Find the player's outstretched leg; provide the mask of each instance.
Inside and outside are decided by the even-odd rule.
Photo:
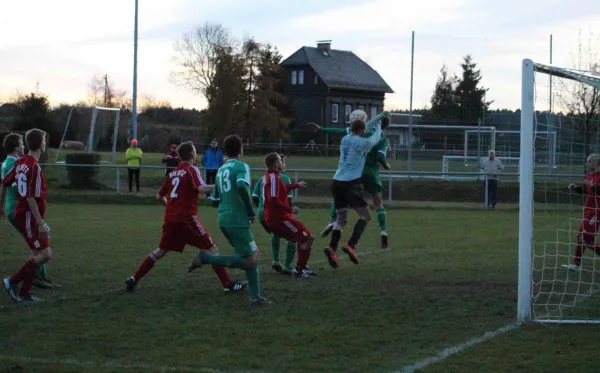
[[[155,266],[156,262],[165,256],[167,252],[159,248],[150,253],[140,264],[132,276],[129,277],[125,282],[125,290],[128,292],[133,292],[139,281]]]
[[[211,267],[212,269],[218,277],[221,283],[226,294],[230,293],[234,293],[243,291],[248,285],[247,281],[234,281],[230,278],[229,273],[226,267],[214,264],[212,264]],[[213,246],[210,250],[206,250],[205,252],[211,254],[218,254],[218,250],[216,246]]]
[[[343,250],[349,257],[352,262],[359,265],[359,260],[356,254],[356,246],[370,219],[370,215],[368,207],[361,207],[356,209],[357,213],[359,214],[359,218],[354,227],[353,232],[348,242],[344,245]]]
[[[389,248],[388,241],[388,235],[386,231],[386,211],[383,206],[382,197],[381,191],[373,194],[372,195],[373,202],[376,209],[376,214],[380,229],[381,249],[385,250]]]
[[[335,223],[337,219],[337,216],[334,202],[333,199],[330,208],[330,223],[322,230],[320,234],[322,238],[324,238],[328,236],[332,231]]]
[[[284,267],[281,272],[284,275],[288,276],[293,274],[292,263],[295,257],[297,249],[297,245],[294,242],[288,241],[286,247],[286,256],[285,260]]]
[[[331,235],[329,246],[324,250],[326,256],[329,264],[333,269],[338,268],[339,264],[339,260],[336,254],[337,249],[341,238],[341,234],[343,227],[347,224],[348,208],[336,210],[336,221],[332,230]]]

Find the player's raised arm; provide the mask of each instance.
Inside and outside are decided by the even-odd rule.
[[[360,138],[362,149],[364,152],[368,151],[376,145],[381,139],[382,133],[381,124],[382,123],[378,122],[375,127],[375,130],[373,134],[369,137],[364,138]]]

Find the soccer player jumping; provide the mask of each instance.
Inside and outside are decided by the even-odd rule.
[[[297,249],[297,245],[293,242],[287,240],[286,255],[284,265],[281,265],[279,258],[281,238],[271,233],[268,228],[264,216],[264,190],[263,186],[264,174],[257,181],[253,190],[252,197],[255,206],[258,207],[258,217],[259,221],[265,230],[271,237],[271,248],[273,261],[272,268],[277,272],[287,276],[294,274],[292,267],[291,268]],[[281,161],[281,168],[279,176],[285,184],[291,184],[290,178],[285,174],[286,164],[284,155],[280,153]],[[288,198],[291,208],[293,195],[291,189],[288,193]]]
[[[581,264],[583,253],[586,248],[591,249],[598,255],[600,255],[600,246],[596,244],[595,236],[600,226],[599,218],[600,206],[600,158],[598,154],[592,154],[587,158],[586,165],[589,171],[584,180],[583,185],[569,184],[568,189],[577,193],[585,195],[583,215],[576,241],[575,254],[573,264],[566,264],[561,266],[568,270],[580,271],[583,268]]]
[[[304,181],[297,184],[285,184],[279,175],[282,168],[282,161],[280,155],[276,153],[270,153],[265,158],[265,164],[268,169],[263,181],[264,209],[264,215],[267,231],[271,233],[275,236],[283,238],[298,245],[298,260],[297,265],[293,272],[295,277],[310,278],[317,275],[307,267],[314,238],[309,230],[299,221],[293,218],[292,214],[298,214],[301,210],[297,207],[290,207],[288,196],[289,191],[298,188],[305,188],[307,185]]]
[[[133,291],[140,280],[153,268],[157,261],[163,258],[167,253],[172,251],[182,253],[186,245],[194,246],[203,251],[217,253],[217,248],[197,215],[197,204],[198,196],[211,191],[215,185],[206,185],[201,176],[200,170],[193,165],[196,154],[195,148],[192,142],[186,142],[179,145],[177,151],[181,160],[180,165],[174,170],[168,173],[166,178],[156,197],[158,201],[166,207],[162,229],[162,233],[158,247],[143,260],[133,275],[125,281],[125,290],[129,292]],[[227,269],[218,265],[213,265],[212,268],[219,278],[225,292],[237,292],[243,290],[246,286],[245,282],[231,281]]]
[[[379,169],[380,165],[386,170],[391,169],[386,159],[389,141],[382,132],[381,140],[367,153],[365,164],[362,176],[362,184],[364,189],[371,197],[375,208],[380,230],[381,248],[388,249],[388,234],[386,228],[386,211],[383,205],[382,193],[383,187],[380,176]],[[350,117],[352,121],[359,119],[365,121],[367,126],[367,131],[363,137],[369,137],[374,133],[374,124],[381,120],[386,121],[390,120],[388,112],[384,112],[367,122],[367,116],[365,112],[361,110],[357,110],[352,112]],[[349,134],[352,128],[342,128],[328,127],[322,128],[316,124],[311,123],[313,130],[320,131],[326,133]],[[330,210],[331,218],[331,222],[321,231],[321,237],[327,237],[331,232],[336,220],[336,213],[334,201],[332,201]]]
[[[382,130],[380,121],[376,122],[374,134],[368,138],[362,137],[366,131],[366,123],[361,120],[354,120],[351,125],[351,132],[342,138],[340,145],[340,156],[338,168],[333,179],[332,189],[336,213],[336,221],[332,230],[330,244],[324,251],[331,267],[338,268],[339,262],[336,253],[343,227],[347,224],[348,214],[348,208],[352,208],[357,211],[359,218],[354,227],[351,237],[343,247],[343,250],[354,264],[360,264],[355,249],[360,238],[370,219],[370,213],[366,202],[363,197],[361,187],[363,170],[367,153],[380,141]]]
[[[248,165],[240,160],[243,153],[243,144],[241,138],[236,135],[229,135],[224,140],[224,151],[229,160],[219,168],[216,177],[216,184],[211,198],[218,209],[218,220],[219,226],[224,235],[235,251],[235,255],[216,255],[200,252],[191,264],[188,270],[190,271],[200,267],[204,264],[213,264],[222,265],[231,268],[237,268],[245,270],[250,294],[251,305],[260,306],[271,303],[260,294],[260,277],[258,265],[259,252],[253,237],[250,224],[255,220],[255,213],[253,209],[249,188],[251,179]]]
[[[29,150],[28,154],[15,161],[14,165],[3,180],[0,189],[0,217],[5,216],[4,204],[8,187],[16,183],[17,187],[18,199],[15,209],[14,218],[17,228],[25,239],[31,251],[31,255],[23,266],[10,277],[4,279],[3,284],[10,298],[15,302],[22,302],[35,303],[41,300],[30,293],[37,268],[51,260],[52,256],[52,251],[50,247],[49,229],[44,220],[46,207],[46,185],[44,176],[38,162],[46,147],[45,132],[38,129],[31,129],[25,133],[25,142]],[[19,294],[15,293],[14,286],[21,283]]]

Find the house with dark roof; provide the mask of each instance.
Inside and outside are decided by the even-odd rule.
[[[383,111],[385,93],[393,93],[392,89],[374,69],[352,52],[340,50],[331,49],[331,41],[322,41],[317,43],[317,47],[304,46],[280,63],[284,70],[284,76],[287,81],[286,88],[286,95],[290,100],[294,115],[293,121],[297,124],[303,124],[307,122],[314,122],[325,126],[344,127],[349,125],[349,115],[353,110],[362,109],[368,114],[370,118]]]

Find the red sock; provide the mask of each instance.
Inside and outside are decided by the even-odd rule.
[[[305,268],[307,265],[310,256],[311,250],[309,249],[303,249],[298,246],[298,251],[297,249],[298,257],[297,266],[300,268]]]
[[[22,281],[21,286],[19,293],[19,296],[25,296],[30,294],[32,285],[35,277],[35,270],[32,272]]]
[[[223,287],[228,287],[232,285],[232,281],[226,268],[222,266],[213,264],[211,266],[213,270],[217,275]]]
[[[138,268],[133,275],[133,278],[134,276],[136,282],[141,280],[154,266],[158,259],[153,253],[150,253],[142,262],[139,266]]]
[[[20,269],[9,278],[10,284],[17,284],[23,281],[28,278],[30,274],[35,278],[35,273],[37,265],[33,259],[34,258],[30,258]]]

